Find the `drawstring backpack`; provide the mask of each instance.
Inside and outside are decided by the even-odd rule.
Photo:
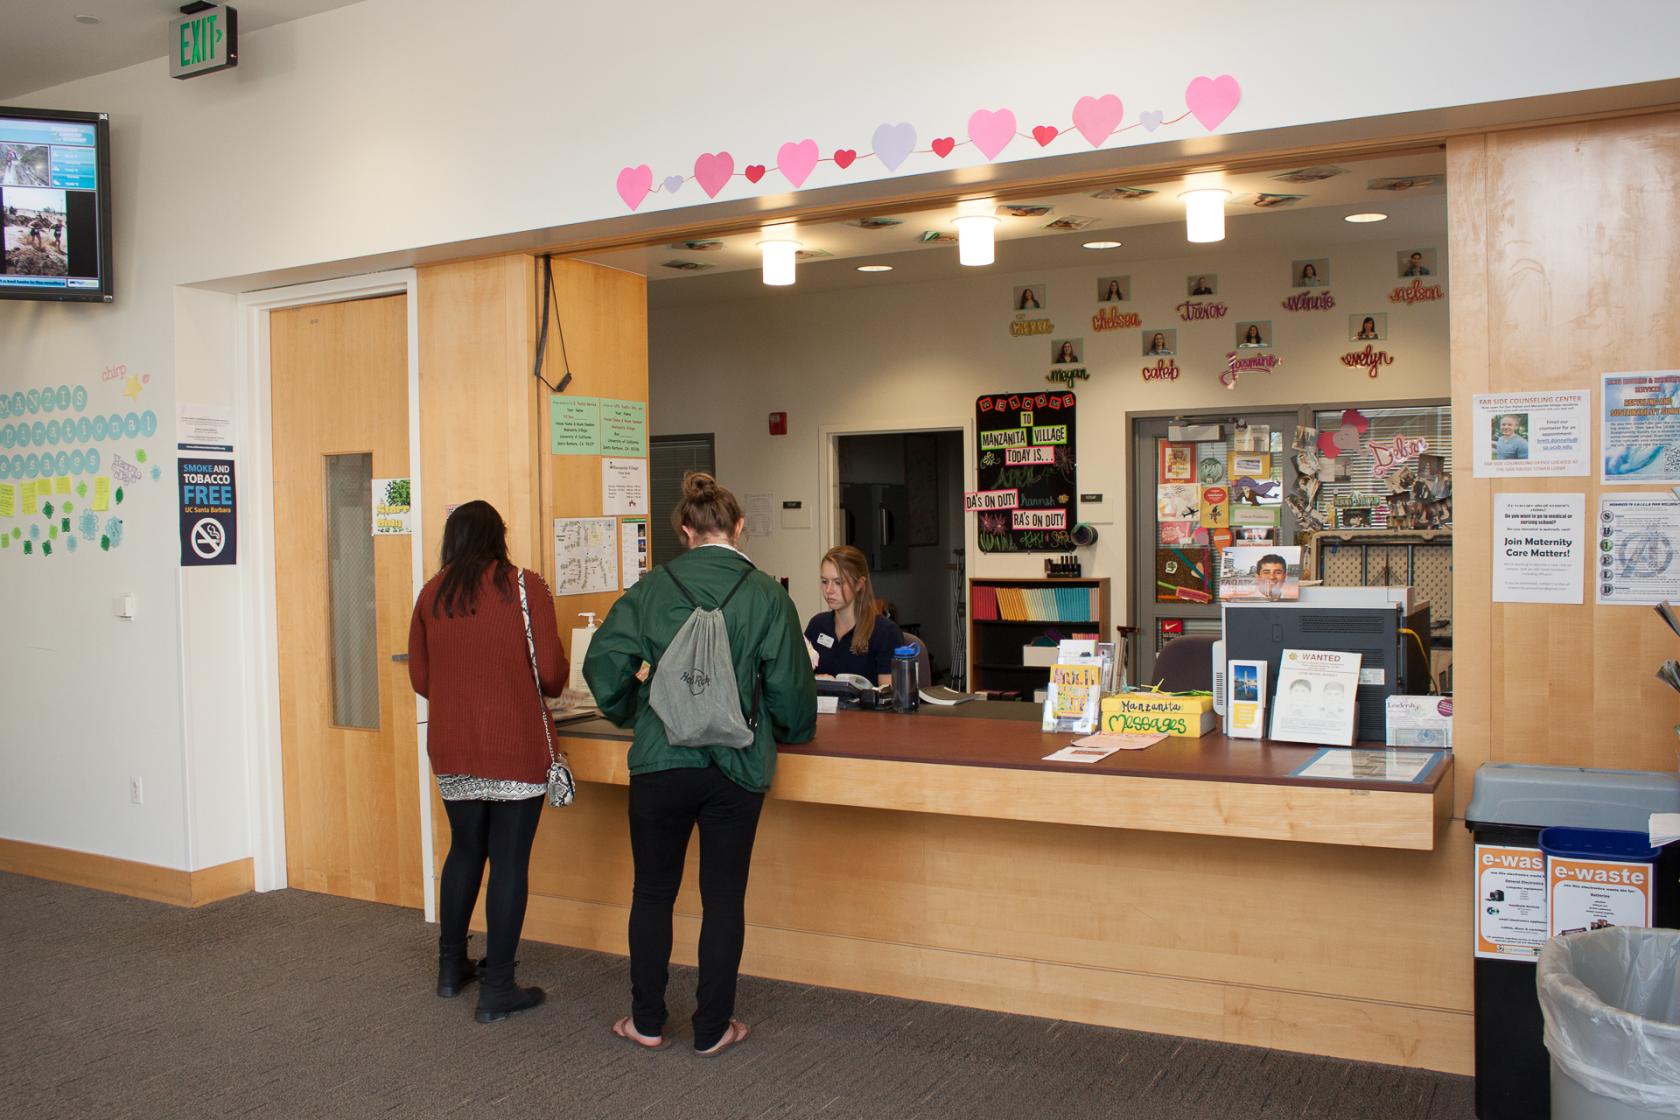
[[[755,675],[751,718],[743,714],[723,610],[755,570],[750,565],[716,609],[703,609],[667,566],[663,569],[693,609],[665,651],[654,671],[649,703],[663,723],[668,741],[674,746],[747,748],[754,743],[762,681]]]

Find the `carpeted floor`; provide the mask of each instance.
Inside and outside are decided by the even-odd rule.
[[[0,997],[0,1115],[25,1120],[60,1118],[328,1117],[361,1120],[384,1117],[937,1118],[1036,1118],[1470,1120],[1470,1079],[750,979],[743,979],[738,1012],[754,1026],[754,1038],[720,1060],[694,1057],[685,1033],[694,976],[674,969],[672,1022],[685,1025],[676,1046],[663,1052],[641,1052],[608,1035],[607,1024],[628,1008],[627,967],[623,958],[540,945],[525,946],[521,977],[549,988],[549,1004],[501,1024],[481,1026],[471,1020],[476,988],[450,1002],[432,994],[435,931],[411,911],[292,891],[246,896],[193,911],[0,873],[0,938],[11,977]]]

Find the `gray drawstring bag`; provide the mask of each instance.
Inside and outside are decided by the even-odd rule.
[[[752,719],[743,715],[723,609],[754,571],[750,566],[717,608],[703,610],[668,567],[663,569],[693,609],[654,669],[649,703],[662,722],[669,742],[672,746],[748,748],[755,740],[760,684],[755,678]]]

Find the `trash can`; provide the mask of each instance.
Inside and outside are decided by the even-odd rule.
[[[1474,906],[1475,1108],[1479,1120],[1533,1120],[1547,1116],[1550,1105],[1549,1068],[1534,966],[1549,935],[1545,853],[1540,848],[1540,832],[1549,827],[1646,831],[1650,812],[1680,812],[1680,774],[1490,763],[1478,769],[1465,821],[1475,841]],[[1657,860],[1651,925],[1680,927],[1680,845],[1670,845]]]
[[[1537,968],[1537,989],[1545,1024],[1544,1041],[1551,1058],[1551,1117],[1555,1120],[1619,1120],[1680,1116],[1680,931],[1613,927],[1552,938],[1543,950]]]

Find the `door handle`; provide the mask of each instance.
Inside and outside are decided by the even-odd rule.
[[[390,658],[391,662],[406,663],[409,659],[409,655],[406,653],[400,653],[396,654],[392,654]]]

